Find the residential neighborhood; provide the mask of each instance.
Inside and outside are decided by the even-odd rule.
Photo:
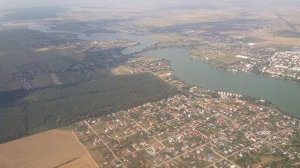
[[[293,138],[299,138],[300,126],[299,120],[282,113],[273,106],[262,100],[252,100],[238,94],[214,91],[187,85],[179,80],[173,79],[171,67],[165,59],[145,58],[139,58],[125,65],[127,73],[148,72],[152,73],[180,89],[183,93],[159,101],[146,103],[132,108],[125,111],[121,111],[101,117],[87,119],[74,124],[73,129],[83,145],[87,148],[97,163],[99,167],[158,167],[162,168],[175,167],[204,167],[214,168],[254,167],[267,167],[273,164],[284,165],[298,165],[300,161],[300,154],[299,147],[293,147]],[[278,159],[282,161],[277,163]]]

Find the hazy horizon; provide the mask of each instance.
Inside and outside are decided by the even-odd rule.
[[[195,7],[204,8],[210,8],[214,7],[218,8],[235,7],[259,8],[280,6],[281,7],[287,5],[287,6],[294,5],[300,5],[300,1],[294,0],[280,1],[282,0],[263,0],[265,1],[257,0],[218,0],[204,1],[206,2],[200,1],[196,2],[192,0],[183,1],[177,0],[172,1],[148,0],[139,1],[133,0],[112,0],[114,1],[108,0],[88,0],[84,1],[76,0],[67,0],[63,1],[57,0],[38,0],[40,1],[32,0],[0,0],[0,5],[2,9],[19,8],[23,8],[37,6],[52,6],[75,7],[113,7],[111,8],[118,7],[132,7],[130,8],[138,7],[139,9],[160,7],[164,6],[177,8],[180,7],[187,8],[185,7],[197,8]]]

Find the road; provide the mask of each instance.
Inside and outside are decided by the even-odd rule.
[[[84,122],[89,128],[100,140],[104,145],[111,153],[117,161],[121,163],[124,168],[127,168],[127,166],[125,166],[125,165],[118,156],[116,156],[112,149],[106,144],[109,144],[98,135],[98,134],[86,120],[84,120]]]

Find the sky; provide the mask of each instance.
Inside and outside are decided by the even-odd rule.
[[[35,6],[50,6],[48,5],[55,6],[74,7],[83,6],[108,6],[112,7],[117,6],[129,7],[146,8],[153,8],[161,6],[178,7],[211,7],[215,6],[220,7],[236,6],[248,8],[250,7],[255,8],[260,8],[276,6],[289,5],[300,5],[300,0],[0,0],[0,9],[17,8],[21,8]]]

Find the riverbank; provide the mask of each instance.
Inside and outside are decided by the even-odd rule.
[[[206,63],[192,60],[188,51],[177,47],[173,48],[167,48],[147,51],[155,42],[146,36],[139,36],[122,33],[97,33],[95,34],[90,34],[88,40],[124,39],[132,41],[136,41],[140,43],[140,45],[123,49],[121,54],[127,55],[131,55],[135,54],[141,56],[156,56],[170,60],[171,64],[174,69],[174,74],[181,80],[193,85],[200,86],[204,88],[215,90],[220,90],[232,93],[236,93],[253,97],[257,97],[271,102],[287,113],[294,116],[300,116],[300,105],[298,102],[300,99],[300,89],[299,85],[285,80],[280,80],[265,76],[241,72],[239,71],[235,73],[212,67],[209,63]]]
[[[174,70],[174,74],[181,80],[190,84],[213,90],[221,90],[226,92],[235,93],[252,97],[257,97],[271,102],[278,107],[290,115],[300,117],[300,106],[298,102],[300,99],[300,87],[296,84],[282,80],[277,80],[269,77],[252,74],[241,72],[233,73],[211,67],[209,64],[197,61],[194,61],[190,59],[188,51],[178,48],[167,48],[165,49],[149,51],[138,54],[141,56],[158,56],[156,57],[167,59],[171,61],[171,65]]]

